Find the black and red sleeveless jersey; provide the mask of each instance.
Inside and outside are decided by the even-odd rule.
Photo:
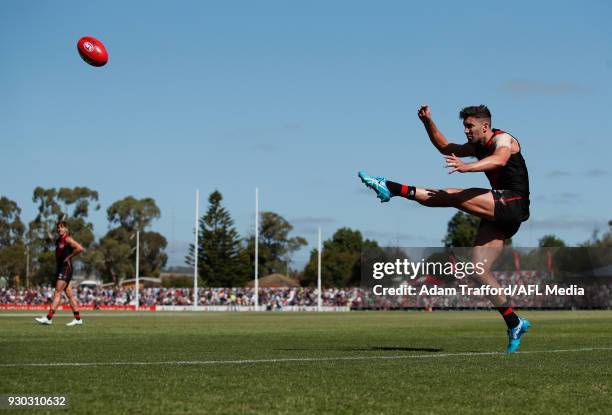
[[[528,172],[525,161],[521,153],[521,148],[519,142],[519,152],[511,155],[506,164],[506,165],[494,170],[486,171],[485,173],[491,185],[492,189],[501,190],[511,190],[520,194],[525,198],[529,199],[529,183]],[[498,135],[507,132],[497,129],[493,129],[493,137],[484,145],[477,145],[475,153],[477,158],[480,160],[489,156],[494,153],[494,147],[493,138]],[[518,142],[516,138],[512,137]]]
[[[56,248],[55,252],[56,258],[56,264],[59,268],[63,264],[67,257],[71,255],[74,250],[72,246],[66,242],[68,235],[58,237],[55,242]]]

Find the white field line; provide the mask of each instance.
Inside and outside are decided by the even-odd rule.
[[[290,358],[264,359],[226,360],[178,361],[136,362],[74,362],[52,363],[8,363],[0,364],[0,367],[78,367],[101,366],[139,366],[162,365],[225,365],[271,363],[317,362],[344,361],[383,360],[426,359],[452,357],[504,356],[508,354],[501,352],[466,352],[462,353],[449,353],[439,354],[387,356],[356,356],[334,357]],[[516,352],[515,354],[535,354],[568,353],[596,351],[611,351],[612,347],[595,347],[593,348],[563,349],[551,350],[540,350]]]
[[[206,312],[176,311],[141,311],[137,312],[133,311],[129,312],[121,312],[106,310],[104,311],[100,311],[99,314],[93,313],[92,314],[80,312],[81,317],[86,318],[111,317],[136,317],[175,316],[200,316],[208,314],[215,314],[217,315],[226,312]],[[3,317],[40,317],[47,314],[48,310],[41,310],[37,312],[19,313],[6,313],[0,312],[0,319]],[[63,312],[56,312],[53,318],[66,318],[72,319],[73,317],[72,312],[64,310]],[[233,312],[230,314],[238,314]]]

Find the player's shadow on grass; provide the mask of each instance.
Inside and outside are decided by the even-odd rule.
[[[434,353],[443,351],[443,349],[437,348],[414,347],[372,347],[368,350],[379,351],[408,351],[413,352],[411,351],[420,352],[434,352]],[[368,349],[363,349],[366,350]]]
[[[377,347],[355,348],[343,348],[340,347],[336,348],[293,348],[273,349],[276,351],[322,351],[320,350],[329,351],[394,351],[417,352],[430,352],[435,353],[443,351],[443,349],[437,348],[415,347]]]

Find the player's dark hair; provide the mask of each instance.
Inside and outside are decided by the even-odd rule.
[[[68,230],[69,230],[69,227],[67,222],[63,220],[62,220],[57,223],[57,227],[61,227],[60,226]]]
[[[491,113],[487,106],[483,105],[477,106],[471,106],[465,107],[460,111],[459,116],[462,120],[464,120],[469,117],[473,117],[479,119],[491,119]]]

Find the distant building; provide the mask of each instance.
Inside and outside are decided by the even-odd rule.
[[[260,288],[271,288],[300,287],[299,281],[295,279],[278,273],[275,273],[258,279],[258,284]],[[254,280],[247,283],[247,287],[252,288],[255,284]]]

